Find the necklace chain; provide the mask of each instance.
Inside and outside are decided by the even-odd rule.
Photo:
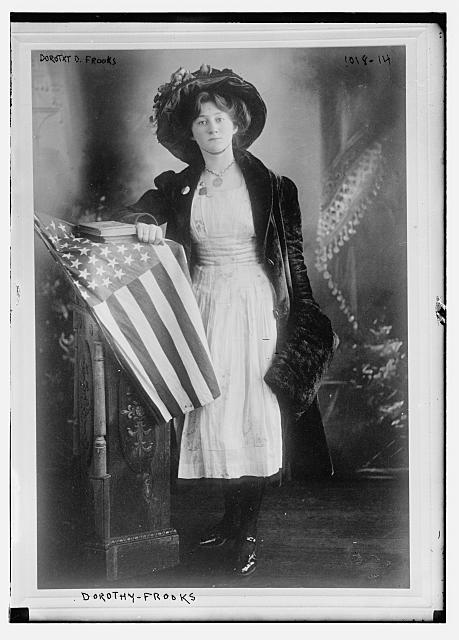
[[[221,178],[228,169],[234,164],[235,160],[233,159],[227,167],[220,172],[217,172],[210,169],[206,166],[205,169],[208,173],[210,173],[218,177],[219,178]]]

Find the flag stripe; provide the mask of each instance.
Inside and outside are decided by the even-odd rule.
[[[185,315],[190,318],[194,326],[199,340],[202,341],[210,357],[208,349],[207,340],[203,327],[201,314],[197,305],[195,295],[187,279],[182,270],[177,268],[177,263],[171,250],[168,246],[152,245],[157,254],[160,258],[160,264],[164,272],[168,277],[164,276],[163,281],[169,283],[169,287],[176,290],[180,304],[180,313],[177,315],[183,315],[183,310],[186,309]],[[156,275],[156,268],[151,268],[152,273]]]
[[[201,402],[195,391],[187,370],[177,348],[175,342],[180,342],[183,347],[185,353],[187,345],[185,340],[181,334],[173,331],[174,339],[173,338],[157,309],[152,298],[142,282],[141,277],[128,285],[128,288],[133,297],[137,302],[146,320],[147,320],[163,351],[167,356],[180,381],[181,384],[195,407],[200,406]],[[162,301],[162,303],[168,306],[167,300]],[[200,374],[199,369],[196,367],[198,374]]]
[[[189,337],[188,342],[195,359],[199,364],[200,369],[208,379],[210,389],[214,398],[219,396],[220,392],[208,351],[207,342],[205,350],[200,348],[203,343],[199,336],[190,314],[188,314],[180,295],[183,293],[181,288],[179,294],[163,264],[157,266],[151,271],[162,291],[168,298],[175,315],[183,333]]]
[[[184,333],[177,320],[176,316],[168,298],[164,295],[152,273],[148,272],[139,277],[139,278],[152,304],[156,306],[156,310],[165,326],[169,328],[186,369],[190,374],[193,385],[199,401],[197,406],[205,404],[213,399],[212,390],[209,385],[209,381],[203,374],[200,368],[200,362],[197,360],[190,347],[190,336]]]
[[[189,285],[191,285],[191,279],[188,272],[187,261],[185,251],[182,245],[178,244],[176,250],[177,254],[175,257]]]
[[[159,395],[170,411],[175,415],[175,411],[184,412],[191,410],[193,406],[169,360],[160,345],[147,320],[129,290],[125,286],[115,292],[113,296],[108,299],[108,304],[114,314],[121,329],[128,339],[142,364],[151,377]],[[135,326],[132,320],[133,316],[135,320]]]
[[[119,351],[128,362],[136,377],[150,397],[162,418],[166,422],[170,420],[172,416],[158,394],[152,383],[151,378],[147,373],[133,350],[129,342],[122,333],[109,308],[106,301],[92,308],[102,325],[115,340]]]
[[[123,335],[128,342],[155,389],[159,398],[172,416],[178,415],[184,413],[182,407],[171,392],[169,387],[165,382],[152,358],[148,352],[137,330],[137,318],[135,326],[114,293],[106,302],[117,324]]]

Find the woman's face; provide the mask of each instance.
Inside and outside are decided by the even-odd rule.
[[[192,138],[198,145],[202,152],[206,152],[213,155],[217,155],[225,151],[232,143],[232,139],[237,130],[237,126],[234,125],[228,113],[220,110],[214,102],[204,102],[201,106],[200,115],[193,121],[192,128]]]

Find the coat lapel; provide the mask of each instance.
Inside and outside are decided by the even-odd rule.
[[[203,168],[201,165],[191,165],[177,175],[177,180],[175,186],[176,190],[173,199],[175,205],[177,237],[182,241],[188,258],[190,258],[191,250],[190,222],[193,197],[196,188]]]
[[[262,162],[246,151],[235,150],[235,157],[244,177],[247,187],[250,199],[255,231],[260,246],[264,251],[265,247],[267,229],[273,205],[273,183],[270,171],[264,166]]]

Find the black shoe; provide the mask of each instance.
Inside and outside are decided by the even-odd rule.
[[[205,535],[201,537],[199,544],[199,548],[213,548],[222,546],[237,536],[237,529],[234,527],[230,527],[223,522],[220,522],[209,530]]]
[[[257,539],[252,536],[248,536],[242,539],[238,557],[238,563],[234,570],[237,575],[241,577],[246,577],[254,573],[257,567]]]

